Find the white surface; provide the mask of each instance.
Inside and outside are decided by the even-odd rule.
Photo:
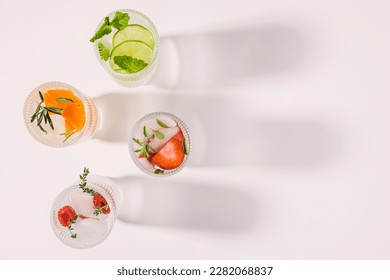
[[[389,1],[264,1],[252,0],[230,1],[173,1],[18,1],[2,0],[0,22],[2,65],[0,72],[3,104],[0,113],[1,134],[0,189],[2,218],[0,228],[0,258],[5,259],[286,259],[388,259],[390,255],[390,181],[389,78],[390,70]],[[167,47],[162,53],[182,55],[171,62],[162,57],[160,74],[155,83],[170,87],[151,86],[133,89],[122,88],[114,83],[95,58],[89,39],[103,15],[119,8],[132,8],[142,11],[154,21]],[[56,239],[50,228],[49,209],[56,195],[75,180],[85,165],[94,173],[116,178],[123,191],[125,204],[110,237],[99,246],[84,251],[68,248]],[[52,80],[68,82],[97,100],[105,114],[103,129],[98,138],[66,149],[52,149],[36,143],[23,127],[22,106],[26,95],[38,84]],[[137,170],[128,153],[125,139],[133,124],[140,116],[155,110],[169,111],[185,119],[194,137],[193,162],[177,175],[161,180],[151,179]]]

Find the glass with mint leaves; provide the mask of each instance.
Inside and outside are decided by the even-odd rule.
[[[100,22],[95,33],[90,40],[94,45],[95,53],[102,66],[114,79],[119,84],[126,87],[134,87],[142,85],[148,82],[155,72],[157,65],[159,49],[159,39],[157,31],[151,20],[143,14],[137,11],[128,9],[122,9],[109,14]]]
[[[90,172],[88,168],[84,168],[83,172],[79,175],[79,180],[59,194],[52,205],[50,217],[52,228],[57,238],[69,246],[76,248],[89,248],[97,245],[105,240],[111,231],[115,223],[122,200],[120,191],[116,184],[108,178],[96,175],[89,175]]]

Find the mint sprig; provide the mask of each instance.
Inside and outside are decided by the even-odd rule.
[[[92,42],[96,41],[96,40],[101,38],[106,35],[110,34],[112,31],[112,29],[110,25],[109,17],[105,17],[104,22],[96,32],[92,38],[91,37],[90,42]]]
[[[128,73],[135,73],[140,71],[145,68],[148,64],[146,63],[142,60],[134,58],[133,57],[124,55],[125,56],[115,56],[113,59],[116,65],[117,65]]]
[[[106,35],[110,34],[112,31],[112,27],[117,28],[115,29],[121,30],[125,28],[127,26],[130,19],[129,15],[126,13],[124,13],[117,11],[112,21],[113,22],[110,22],[109,17],[105,17],[104,21],[103,23],[90,40],[90,42],[93,42],[101,38]]]
[[[110,56],[110,52],[108,48],[100,41],[98,44],[98,49],[100,56],[101,59],[105,61],[107,61],[108,60]]]
[[[130,17],[127,13],[123,13],[119,11],[117,11],[111,23],[111,26],[119,30],[121,30],[128,26],[128,23],[130,19]]]

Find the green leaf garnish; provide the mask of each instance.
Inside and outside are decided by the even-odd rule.
[[[164,170],[159,169],[155,169],[157,170],[154,170],[154,174],[163,174],[164,172]]]
[[[115,15],[112,21],[113,22],[110,22],[109,17],[105,17],[104,21],[103,23],[90,40],[90,42],[93,42],[101,38],[106,35],[110,34],[112,31],[112,27],[117,28],[115,29],[121,30],[127,27],[128,23],[130,19],[129,15],[127,13],[123,13],[118,11]]]
[[[65,98],[59,97],[61,98],[57,98],[56,101],[59,102],[68,102],[73,103],[75,102],[71,99],[69,98]]]
[[[70,138],[76,131],[75,129],[64,133],[59,134],[62,135],[66,136],[63,142],[64,142]]]
[[[112,31],[112,29],[110,25],[109,17],[105,17],[104,22],[100,28],[98,29],[94,35],[90,40],[90,42],[92,42],[96,41],[96,40],[101,38],[105,35],[110,34]]]
[[[110,56],[110,52],[108,48],[100,41],[98,44],[98,48],[100,56],[101,59],[105,61],[107,61],[108,60]]]
[[[50,127],[54,130],[54,128],[49,112],[60,115],[63,109],[62,108],[52,107],[47,107],[43,106],[44,102],[44,98],[42,93],[39,90],[39,95],[41,102],[38,104],[34,114],[31,117],[30,123],[31,121],[31,123],[35,121],[36,120],[37,121],[37,125],[42,132],[47,133],[47,132],[42,126],[42,121],[46,122],[44,124],[49,123]]]
[[[121,30],[128,26],[128,23],[130,19],[129,15],[127,13],[123,13],[119,11],[117,11],[110,25],[115,28],[119,30]]]
[[[165,138],[165,135],[162,133],[158,131],[152,129],[152,132],[154,136],[161,140]]]
[[[41,101],[42,103],[44,100],[44,98],[40,90],[39,92],[38,90]]]
[[[148,137],[148,132],[147,134],[146,126],[144,126],[143,129],[143,133],[145,137]]]
[[[117,65],[128,73],[135,73],[140,71],[145,68],[148,64],[146,63],[142,60],[134,58],[130,56],[115,56],[113,59],[116,65]]]
[[[83,174],[79,176],[81,181],[80,180],[79,187],[82,189],[84,193],[88,193],[92,196],[96,194],[96,193],[97,192],[92,189],[86,187],[87,181],[87,177],[90,172],[88,168],[84,167]]]
[[[184,138],[183,145],[183,150],[185,155],[188,155],[188,150],[186,138]]]
[[[139,139],[133,138],[132,138],[134,142],[141,146],[142,148],[143,144]]]
[[[170,128],[170,127],[158,119],[156,119],[157,124],[162,127],[165,128]]]

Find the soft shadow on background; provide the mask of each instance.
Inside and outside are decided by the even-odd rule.
[[[123,204],[119,214],[118,219],[126,223],[135,224],[207,231],[233,233],[238,233],[247,231],[254,224],[256,216],[259,214],[257,201],[248,193],[237,188],[237,186],[204,184],[197,182],[170,181],[163,179],[148,178],[139,176],[128,176],[121,178],[110,178],[117,184],[121,190],[123,198]]]
[[[274,73],[292,70],[299,66],[303,61],[306,47],[303,34],[292,25],[288,26],[279,25],[269,26],[258,26],[254,25],[222,31],[215,31],[210,33],[167,36],[161,38],[160,45],[159,66],[154,78],[150,83],[164,88],[189,88],[226,85],[244,78],[249,78]]]
[[[154,94],[140,94],[130,93],[126,94],[114,93],[105,94],[95,100],[101,109],[103,117],[102,127],[96,136],[97,139],[110,142],[127,142],[130,138],[130,130],[137,120],[147,113],[157,111],[165,111],[175,114],[184,120],[190,129],[193,146],[189,166],[242,166],[299,167],[305,166],[313,167],[325,164],[335,157],[337,140],[335,135],[331,128],[325,124],[311,118],[289,119],[282,118],[250,119],[241,116],[236,109],[241,104],[234,104],[221,95],[205,94],[179,95],[166,93]]]

